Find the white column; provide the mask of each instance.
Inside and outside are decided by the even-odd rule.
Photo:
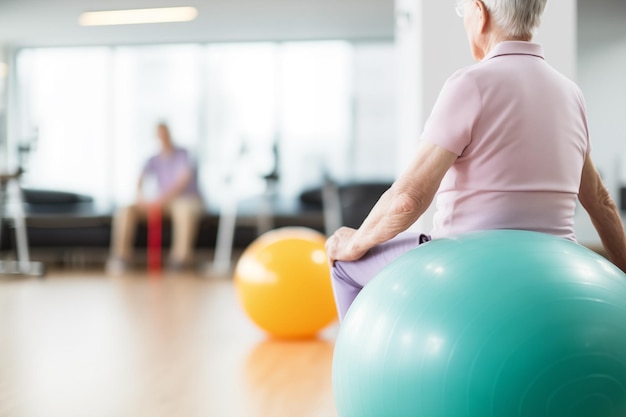
[[[410,160],[410,156],[415,150],[418,138],[423,125],[422,115],[423,74],[422,6],[422,2],[418,0],[396,0],[396,37],[395,41],[397,74],[396,75],[398,137],[397,141],[398,147],[398,174],[404,169]]]
[[[0,44],[0,171],[2,171],[6,168],[8,163],[7,158],[8,151],[7,136],[7,89],[9,70],[7,48]]]

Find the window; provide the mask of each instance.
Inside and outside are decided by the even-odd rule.
[[[109,162],[112,150],[109,145],[111,130],[109,111],[112,98],[109,79],[111,68],[111,50],[107,48],[74,48],[64,49],[25,50],[20,54],[18,63],[20,103],[19,122],[19,137],[15,138],[15,142],[22,143],[35,139],[34,152],[30,155],[24,180],[29,186],[43,188],[62,188],[92,195],[96,198],[105,198],[110,187],[111,168]]]
[[[277,42],[225,44],[22,49],[17,56],[17,136],[12,138],[12,146],[37,138],[24,181],[30,187],[68,190],[88,194],[106,204],[126,204],[133,198],[138,174],[146,158],[156,151],[155,124],[161,121],[169,123],[175,142],[193,151],[198,163],[201,189],[208,203],[216,207],[225,193],[233,192],[232,179],[236,176],[242,198],[262,192],[264,185],[263,177],[276,168],[280,174],[279,191],[283,197],[294,198],[306,188],[319,186],[325,174],[340,181],[380,178],[389,179],[395,174],[393,48],[392,43],[355,44],[343,41]]]

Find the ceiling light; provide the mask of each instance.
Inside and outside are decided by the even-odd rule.
[[[2,62],[0,62],[0,78],[6,78],[8,74],[8,66],[6,63]]]
[[[192,7],[169,7],[167,8],[133,9],[123,10],[100,11],[88,12],[82,13],[79,18],[79,24],[83,26],[121,25],[130,24],[163,23],[166,22],[184,22],[194,20],[197,16],[198,12],[196,8]]]

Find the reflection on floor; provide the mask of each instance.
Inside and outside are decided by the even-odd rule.
[[[250,322],[240,308],[230,279],[209,278],[191,274],[167,275],[157,278],[139,274],[110,278],[99,272],[52,273],[42,279],[0,280],[0,417],[170,417],[174,416],[247,417],[279,417],[336,416],[331,389],[331,360],[337,325],[333,325],[314,340],[294,342],[270,340]]]

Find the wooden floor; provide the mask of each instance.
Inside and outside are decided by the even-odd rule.
[[[331,362],[337,324],[325,330],[317,340],[298,342],[268,340],[247,318],[239,307],[231,280],[191,274],[163,275],[159,280],[142,274],[119,277],[106,276],[103,272],[52,272],[44,279],[0,280],[0,417],[303,417],[336,417],[331,388]]]

